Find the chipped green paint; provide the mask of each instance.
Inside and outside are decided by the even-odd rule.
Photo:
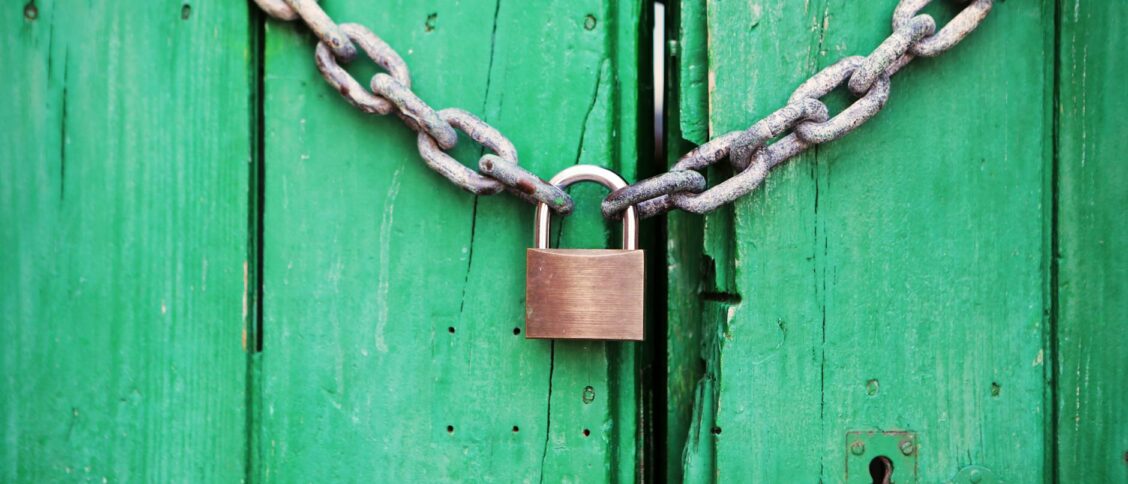
[[[415,136],[394,117],[368,117],[351,108],[321,81],[313,65],[311,35],[287,23],[269,22],[266,29],[265,80],[264,346],[259,361],[254,476],[267,481],[352,480],[364,475],[407,481],[490,479],[504,482],[635,481],[640,457],[636,346],[632,344],[526,340],[523,333],[524,251],[531,242],[533,207],[510,196],[477,197],[452,187],[418,159]],[[636,170],[637,59],[641,4],[590,0],[529,6],[516,2],[479,0],[459,2],[326,3],[332,17],[363,22],[401,53],[411,69],[413,90],[434,106],[467,108],[508,136],[518,149],[522,165],[545,178],[575,162],[610,166],[629,175]],[[576,214],[560,222],[562,246],[587,247],[605,245],[611,235],[599,215],[600,188],[582,184],[571,192],[578,197]],[[476,165],[480,149],[463,139],[452,153],[466,164]],[[358,62],[353,71],[370,75],[373,68]]]

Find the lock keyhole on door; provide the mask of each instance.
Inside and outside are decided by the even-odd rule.
[[[872,478],[874,484],[890,484],[893,471],[893,463],[887,456],[877,456],[869,463],[869,472]]]

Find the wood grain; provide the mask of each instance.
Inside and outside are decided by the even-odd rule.
[[[1058,115],[1056,268],[1057,322],[1056,335],[1057,357],[1056,477],[1061,482],[1128,482],[1128,333],[1124,326],[1128,314],[1128,230],[1123,209],[1128,206],[1128,171],[1125,164],[1128,136],[1123,119],[1128,100],[1122,81],[1128,73],[1128,62],[1120,46],[1124,19],[1128,18],[1128,3],[1091,0],[1064,3],[1060,11]]]
[[[639,458],[636,347],[619,343],[531,341],[520,333],[524,317],[524,252],[531,245],[533,207],[509,195],[476,198],[455,188],[419,160],[415,136],[394,117],[371,117],[352,109],[320,79],[312,63],[312,36],[288,23],[267,24],[265,77],[266,133],[264,320],[256,473],[263,481],[365,480],[533,482],[635,480]],[[545,177],[575,163],[600,164],[631,176],[636,168],[637,57],[642,6],[637,2],[539,2],[534,5],[480,0],[460,2],[325,3],[331,17],[365,24],[401,53],[411,69],[413,90],[434,106],[467,108],[508,136],[518,148],[521,165]],[[610,232],[597,213],[604,189],[576,187],[577,214],[563,220],[560,247],[608,246]],[[452,155],[474,166],[481,150],[463,138]],[[364,80],[375,70],[362,59],[349,68]]]
[[[1006,480],[1037,482],[1048,476],[1046,376],[1048,323],[1047,266],[1052,128],[1052,12],[1036,2],[999,2],[987,22],[960,46],[936,59],[921,59],[894,78],[891,98],[883,113],[845,139],[825,145],[777,169],[758,192],[706,218],[699,281],[673,280],[670,293],[696,287],[696,301],[672,303],[670,321],[703,322],[680,332],[700,331],[702,368],[691,415],[672,416],[689,423],[682,466],[687,481],[836,482],[844,479],[845,435],[850,430],[912,430],[918,434],[920,482],[945,482],[967,465],[980,464]],[[707,8],[710,131],[713,135],[744,127],[782,104],[803,79],[842,56],[867,53],[887,35],[894,2],[745,2],[714,0]],[[844,94],[828,98],[835,113],[849,102]],[[670,235],[679,245],[695,236],[678,231]]]
[[[0,188],[0,422],[0,482],[235,482],[245,478],[245,355],[241,346],[246,258],[251,66],[248,54],[247,5],[241,2],[121,1],[3,1],[0,18]]]

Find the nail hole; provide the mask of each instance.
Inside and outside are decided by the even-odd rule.
[[[519,327],[515,327],[513,330],[513,334],[515,335],[519,335],[521,332],[520,328]]]
[[[722,433],[722,429],[718,426],[714,426],[711,431],[715,435],[719,435]]]
[[[879,390],[879,381],[876,379],[869,379],[866,384],[866,391],[867,395],[872,396],[876,395]]]
[[[869,472],[874,484],[889,484],[893,473],[893,465],[891,460],[885,456],[877,456],[869,463]]]
[[[519,432],[519,427],[515,425],[512,428],[512,432],[516,433]]]
[[[449,327],[448,328],[448,332],[452,334],[453,334],[457,331],[456,330],[453,326]]]
[[[25,6],[23,11],[24,15],[27,20],[36,20],[38,16],[38,10],[33,1],[29,1]]]
[[[589,13],[585,19],[584,24],[584,28],[589,31],[593,30],[596,26],[597,22],[595,17]]]
[[[590,436],[590,430],[585,428],[582,433],[583,433],[584,437],[586,437]]]
[[[427,15],[424,27],[426,32],[430,32],[434,31],[437,21],[437,13],[431,13]]]
[[[181,14],[181,18],[185,20],[189,19],[189,18],[191,14],[191,6],[187,4],[182,5]]]
[[[594,390],[592,386],[586,386],[583,391],[582,398],[583,403],[588,404],[592,403],[595,398],[595,394]]]
[[[446,431],[449,433],[453,433],[454,431],[454,426],[450,425],[449,424],[446,428]]]

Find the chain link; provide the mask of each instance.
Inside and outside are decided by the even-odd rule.
[[[676,208],[694,213],[706,213],[748,194],[759,186],[772,168],[802,153],[812,146],[838,139],[862,125],[883,109],[889,95],[891,77],[917,56],[933,57],[957,44],[981,23],[992,7],[992,0],[973,0],[937,33],[935,20],[929,15],[917,13],[932,0],[900,0],[893,16],[893,33],[879,44],[870,55],[846,57],[814,74],[796,89],[785,106],[753,124],[746,130],[727,133],[705,143],[686,154],[667,173],[646,179],[613,192],[605,199],[601,207],[605,218],[620,218],[625,207],[636,206],[640,217],[644,218],[662,214]],[[845,83],[857,98],[850,106],[828,120],[827,108],[819,99]],[[736,174],[711,188],[704,189],[704,176],[698,172],[725,158],[735,167]],[[697,177],[674,173],[696,173]]]
[[[323,78],[353,106],[368,114],[383,115],[394,113],[411,129],[417,132],[417,148],[426,165],[461,188],[477,195],[495,194],[504,190],[532,204],[544,203],[560,214],[570,213],[574,203],[566,192],[520,167],[517,152],[513,144],[497,130],[469,112],[454,108],[439,110],[433,108],[412,91],[409,69],[403,59],[393,48],[363,25],[351,23],[336,24],[314,0],[253,0],[269,16],[286,21],[301,18],[319,39],[315,52],[315,63]],[[446,152],[457,144],[459,136],[457,130],[463,131],[467,137],[494,152],[482,156],[479,161],[480,173],[460,163]],[[340,65],[355,58],[357,47],[373,62],[387,71],[373,75],[367,89]]]
[[[366,89],[339,65],[334,53],[324,42],[318,42],[315,52],[316,65],[325,80],[333,87],[351,104],[365,113],[387,115],[396,107],[390,101],[375,95]],[[410,87],[410,75],[406,64],[396,51],[365,27],[358,24],[340,24],[341,30],[366,53],[373,62],[382,67],[402,85]]]
[[[930,16],[923,15],[911,18],[910,22],[899,28],[889,37],[882,42],[857,68],[851,76],[847,86],[856,95],[861,95],[869,91],[882,75],[890,76],[910,61],[911,57],[901,62],[896,62],[906,56],[912,56],[906,53],[912,45],[935,31],[935,22]],[[896,70],[889,71],[896,64]]]
[[[298,14],[283,0],[254,0],[257,6],[271,17],[285,21],[290,21],[298,18]]]
[[[817,122],[806,122],[796,126],[795,131],[799,138],[808,143],[815,144],[828,142],[839,138],[859,127],[879,112],[883,107],[888,98],[890,83],[888,76],[881,75],[870,89],[841,112],[828,120]],[[789,99],[790,104],[806,99],[819,99],[837,88],[851,77],[865,62],[865,58],[854,56],[843,59],[817,73],[798,87]]]
[[[314,0],[283,0],[287,5],[300,17],[319,39],[329,47],[338,58],[346,62],[350,61],[355,57],[356,51],[355,47],[344,32],[340,28]]]
[[[561,214],[568,214],[572,212],[574,203],[569,195],[561,188],[551,184],[513,162],[491,155],[484,155],[480,161],[479,166],[480,171],[505,185],[509,192],[532,204],[544,203],[551,209]]]
[[[435,139],[425,131],[420,131],[417,138],[419,152],[428,166],[457,185],[465,187],[472,193],[483,195],[499,193],[504,187],[500,182],[480,174],[460,163],[441,150]],[[512,143],[495,129],[469,112],[455,108],[448,108],[437,113],[440,120],[466,133],[468,137],[491,150],[500,158],[510,163],[517,164],[517,152]]]
[[[961,41],[981,24],[993,6],[993,0],[975,0],[970,3],[936,34],[922,39],[912,45],[909,52],[915,56],[928,57],[934,57],[953,47]],[[899,30],[914,17],[922,9],[933,0],[901,0],[895,10],[893,16],[893,29]]]
[[[893,32],[867,56],[849,56],[827,67],[800,84],[784,106],[745,129],[720,135],[685,154],[669,171],[614,191],[605,198],[601,208],[605,217],[618,219],[632,205],[643,219],[677,208],[694,213],[706,213],[754,191],[774,167],[818,144],[836,140],[864,124],[884,107],[890,92],[890,78],[916,57],[933,57],[953,47],[980,25],[993,6],[993,0],[973,0],[939,31],[932,16],[917,13],[933,0],[900,0],[893,14]],[[418,150],[426,165],[470,193],[485,195],[506,191],[531,203],[544,203],[560,214],[570,213],[574,204],[566,192],[519,166],[517,152],[512,143],[496,129],[470,113],[457,108],[435,110],[412,91],[408,67],[396,51],[366,27],[358,24],[336,24],[314,0],[253,0],[267,15],[285,21],[301,18],[320,40],[315,51],[315,62],[324,79],[352,105],[369,114],[385,115],[393,112],[418,134]],[[494,153],[481,155],[476,172],[445,153],[458,143],[458,130]],[[357,46],[375,63],[387,71],[373,75],[367,90],[340,66],[356,57]],[[833,118],[819,99],[845,84],[858,98]],[[701,171],[726,158],[738,172],[710,189]]]

